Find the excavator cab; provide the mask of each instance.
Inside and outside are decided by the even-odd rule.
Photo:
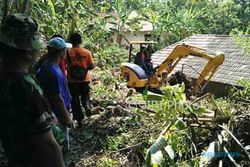
[[[153,41],[130,41],[129,51],[129,55],[128,62],[130,63],[135,61],[135,57],[137,56],[132,54],[134,48],[135,50],[135,47],[132,46],[137,46],[135,45],[139,46],[139,52],[137,53],[143,52],[145,48],[151,47],[155,44],[157,43]]]
[[[203,58],[207,60],[207,63],[199,75],[199,76],[195,81],[193,88],[194,94],[199,94],[204,86],[211,78],[214,74],[218,68],[224,61],[225,57],[223,53],[216,53],[205,49],[184,44],[178,44],[169,55],[166,55],[166,59],[158,66],[153,70],[153,73],[150,77],[146,74],[145,70],[138,65],[131,63],[121,63],[121,74],[127,82],[127,87],[132,87],[136,89],[143,89],[147,87],[150,89],[158,89],[165,84],[173,70],[180,61],[180,60],[189,56],[193,56]]]
[[[144,88],[150,77],[153,73],[153,66],[151,62],[151,50],[147,49],[152,49],[152,45],[156,44],[156,42],[152,41],[130,41],[129,55],[128,62],[126,63],[122,63],[121,68],[121,73],[124,79],[129,82],[130,81],[134,81],[131,83],[128,83],[128,87],[133,87],[137,89]],[[134,56],[132,53],[133,49],[137,48],[133,46],[135,46],[135,45],[139,46],[139,52],[137,52]],[[132,84],[136,83],[136,86]],[[146,51],[150,51],[150,53],[148,52]]]

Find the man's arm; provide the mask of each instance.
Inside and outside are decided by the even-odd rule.
[[[40,93],[38,88],[36,88],[34,84],[29,82],[25,80],[23,80],[12,83],[9,88],[10,89],[9,96],[12,97],[10,103],[12,107],[11,110],[15,114],[13,135],[16,137],[16,132],[21,133],[21,137],[26,139],[22,141],[25,147],[27,145],[33,161],[31,166],[42,167],[64,167],[62,152],[54,137],[51,132],[50,127],[50,121],[47,111],[48,111],[48,107],[45,102],[43,97]]]
[[[57,117],[60,123],[64,126],[71,127],[73,123],[73,122],[70,117],[66,107],[63,99],[60,93],[60,89],[59,82],[57,76],[53,75],[51,75],[49,79],[49,85],[47,85],[47,96],[50,104],[53,111]]]
[[[38,134],[36,134],[32,137],[30,141],[31,145],[35,147],[34,155],[33,155],[36,161],[34,162],[36,167],[65,167],[64,163],[63,158],[62,152],[60,147],[57,143],[51,131],[51,130]]]
[[[94,64],[92,54],[93,53],[89,52],[89,55],[87,63],[88,63],[87,68],[89,70],[93,70],[94,68]]]
[[[73,122],[71,118],[70,117],[63,100],[60,94],[56,94],[56,95],[51,96],[49,99],[52,109],[55,113],[61,124],[70,128],[72,127]]]

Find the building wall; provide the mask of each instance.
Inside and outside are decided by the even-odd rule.
[[[145,35],[150,33],[151,32],[144,31],[142,32],[124,32],[123,34],[127,39],[129,41],[145,41]],[[122,43],[124,45],[129,45],[123,38]],[[139,44],[138,46],[136,45],[133,47],[138,48],[139,48]]]

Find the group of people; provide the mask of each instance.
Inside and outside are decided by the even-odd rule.
[[[82,39],[80,33],[71,33],[69,40],[70,43],[66,43],[62,36],[58,35],[53,36],[47,43],[47,53],[36,63],[39,57],[40,50],[45,47],[39,37],[39,27],[36,21],[32,18],[23,14],[14,14],[7,17],[3,22],[0,31],[0,124],[0,139],[10,167],[64,167],[63,153],[63,148],[68,148],[69,144],[69,130],[74,127],[74,120],[76,120],[79,127],[81,127],[84,114],[91,116],[90,99],[90,86],[91,78],[88,70],[94,69],[94,64],[91,52],[86,49],[81,47]],[[30,74],[31,68],[34,68],[35,74]],[[74,115],[72,119],[70,112]]]

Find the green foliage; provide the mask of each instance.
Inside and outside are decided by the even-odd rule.
[[[104,157],[102,158],[99,160],[98,159],[97,166],[98,167],[116,167],[118,163],[117,164],[117,160],[116,162],[115,160]]]
[[[180,120],[177,120],[168,130],[160,135],[156,141],[149,149],[147,154],[145,163],[146,167],[151,167],[151,166],[155,167],[172,166],[178,166],[178,164],[176,164],[183,159],[186,159],[189,153],[192,148],[190,145],[192,141],[188,134],[189,134],[189,130],[186,127],[185,123]],[[175,160],[178,158],[178,162]]]
[[[106,142],[106,146],[108,150],[116,150],[123,147],[125,145],[125,141],[126,141],[124,136],[122,135],[119,135],[115,136],[114,137],[112,136],[108,137]]]
[[[146,93],[144,95],[144,99],[151,101],[152,107],[156,108],[156,115],[158,119],[168,122],[170,126],[166,131],[165,128],[156,141],[149,149],[146,158],[145,162],[147,167],[173,166],[179,166],[175,164],[189,158],[189,154],[194,148],[190,146],[193,142],[189,134],[191,134],[190,130],[182,119],[182,117],[186,115],[187,117],[192,116],[196,117],[203,113],[207,111],[207,109],[198,105],[193,105],[192,103],[188,102],[184,93],[185,89],[184,84],[173,86],[167,86],[163,88],[163,95],[158,95]]]
[[[85,139],[83,140],[87,140],[86,141],[91,139],[94,135],[93,131],[90,129],[84,128],[83,130],[82,128],[80,135],[81,133],[81,136]]]
[[[177,0],[179,1],[169,0],[162,1],[156,0],[128,0],[130,1],[117,0],[111,2],[104,0],[94,2],[87,0],[80,1],[76,0],[69,1],[61,0],[52,0],[40,1],[30,0],[31,3],[29,13],[37,19],[42,33],[48,38],[55,34],[60,34],[67,38],[70,33],[74,31],[80,32],[83,37],[83,43],[86,48],[92,51],[97,58],[98,64],[103,67],[110,66],[116,66],[124,60],[126,53],[121,48],[112,45],[116,42],[121,43],[121,39],[125,37],[121,33],[130,29],[136,30],[135,33],[141,28],[139,24],[141,20],[151,21],[153,28],[153,39],[158,41],[157,49],[158,49],[196,33],[202,33],[229,34],[232,30],[243,31],[245,35],[250,32],[249,15],[250,5],[248,1],[234,0],[223,0],[219,1],[203,0]],[[17,1],[9,0],[9,13],[20,12],[24,6],[24,0]],[[132,11],[137,11],[138,16],[132,19],[129,17]],[[112,24],[113,28],[107,28],[108,23]],[[0,15],[4,14],[0,11]],[[3,6],[3,2],[0,4]]]
[[[108,86],[109,86],[117,82],[118,80],[118,78],[112,74],[112,71],[108,70],[102,70],[104,71],[99,71],[97,75],[100,77],[98,79],[103,85]]]
[[[199,115],[206,111],[205,107],[194,105],[187,101],[185,94],[185,88],[184,84],[180,84],[182,85],[168,86],[164,87],[162,91],[163,91],[163,95],[154,94],[147,92],[144,96],[144,97],[148,102],[148,103],[151,108],[157,110],[156,115],[159,119],[163,119],[165,121],[173,121],[177,120],[177,117],[181,115],[195,114]]]
[[[139,9],[146,20],[148,20],[153,23],[154,30],[153,34],[155,38],[159,40],[159,47],[165,46],[166,44],[170,44],[191,35],[195,33],[200,33],[229,34],[233,28],[238,28],[241,30],[246,30],[249,23],[249,17],[247,17],[249,14],[249,6],[247,6],[250,2],[243,1],[239,2],[236,0],[223,0],[219,1],[203,0],[180,0],[176,1],[170,0],[162,1],[160,5],[158,5],[157,1],[152,0],[146,2],[147,6],[142,2],[142,7]]]
[[[106,48],[100,48],[100,49],[95,55],[97,59],[98,57],[98,65],[101,67],[109,68],[113,67],[117,67],[118,64],[119,66],[122,62],[126,62],[128,55],[128,54],[125,49],[121,47],[118,45],[114,44]]]
[[[182,130],[180,131],[174,132],[170,138],[169,136],[168,144],[169,146],[167,152],[168,153],[167,155],[169,156],[165,156],[164,162],[162,162],[166,165],[172,165],[176,164],[176,163],[173,156],[171,159],[171,154],[168,152],[170,152],[169,148],[171,148],[173,153],[177,154],[176,156],[180,159],[185,159],[184,156],[187,156],[188,152],[190,148],[190,141],[186,140],[188,139],[186,136],[187,132],[186,131],[188,130]]]
[[[131,10],[127,9],[125,2],[126,1],[120,0],[116,0],[111,7],[116,14],[118,16],[112,16],[113,20],[111,23],[116,27],[112,30],[119,32],[117,33],[120,34],[122,30],[126,30],[126,27],[125,26],[128,20],[129,16],[129,15],[131,12]]]
[[[226,117],[230,118],[235,111],[234,110],[232,102],[227,98],[217,98],[219,99],[214,99],[214,101],[216,104],[216,106],[213,106],[212,110],[217,110],[217,112],[219,109],[219,112],[216,113],[218,114],[222,114],[223,111],[223,113]]]
[[[97,71],[93,71],[95,86],[93,86],[92,97],[104,101],[100,106],[105,107],[110,103],[116,103],[120,98],[124,98],[126,94],[121,93],[117,85],[119,78],[116,71],[111,71],[110,68],[117,67],[123,62],[127,60],[127,51],[115,42],[120,42],[119,38],[123,31],[128,30],[127,24],[136,32],[141,28],[139,25],[140,20],[150,21],[153,25],[153,38],[159,42],[158,49],[196,33],[205,33],[228,34],[233,30],[232,34],[239,36],[250,33],[250,1],[236,0],[160,0],[131,0],[127,1],[121,0],[117,0],[112,2],[105,0],[96,1],[84,0],[81,1],[77,0],[31,0],[31,4],[29,12],[31,16],[35,17],[39,24],[42,33],[47,39],[56,34],[60,34],[67,38],[70,33],[74,31],[80,32],[83,37],[83,43],[85,47],[92,51],[96,62],[102,69],[97,72],[100,77],[94,78]],[[146,159],[146,166],[178,166],[179,161],[186,159],[191,149],[191,140],[187,126],[180,118],[184,115],[198,115],[205,112],[206,108],[199,106],[194,107],[187,101],[184,91],[184,85],[171,87],[172,86],[163,87],[163,95],[159,95],[147,92],[143,95],[148,101],[149,107],[155,110],[159,122],[172,122],[170,129],[163,133],[153,145],[149,149]],[[107,150],[116,150],[125,146],[127,141],[126,133],[114,136],[108,136],[104,144]],[[143,119],[136,116],[128,118],[124,121],[127,126],[140,126],[140,122],[144,120],[149,114],[140,109],[136,109],[132,112],[143,117]],[[231,114],[232,107],[226,99],[217,99],[212,102],[212,106],[217,110],[224,111],[227,115]],[[249,100],[250,94],[250,82],[246,80],[242,80],[238,82],[244,87],[234,92],[234,96],[243,97]],[[9,13],[20,12],[24,5],[24,0],[9,0]],[[97,166],[104,167],[112,167],[118,165],[117,161],[104,157],[97,162]],[[85,140],[92,140],[94,135],[92,131],[84,128],[81,134]],[[134,9],[139,13],[138,17],[131,19],[128,17]],[[249,46],[249,41],[243,41],[239,39],[240,44],[244,43],[244,46]],[[151,133],[148,142],[154,141],[155,137]],[[152,156],[159,160],[159,163],[152,163]],[[110,29],[107,28],[107,23],[111,23],[114,27]],[[114,42],[115,34],[119,34]],[[4,1],[0,1],[2,7]],[[1,10],[0,16],[4,15]],[[202,134],[203,137],[207,135]]]
[[[250,81],[247,79],[242,79],[238,81],[238,84],[243,88],[234,88],[231,93],[233,94],[230,96],[238,98],[243,98],[249,100],[250,98]]]
[[[243,88],[242,92],[241,90],[241,95],[244,96],[249,96],[250,94],[250,81],[246,79],[241,79],[243,80],[239,80],[238,82]]]
[[[157,27],[156,25],[156,30],[154,34],[160,38],[160,43],[164,42],[163,43],[164,45],[172,43],[191,35],[194,33],[200,33],[203,28],[203,26],[197,19],[197,17],[201,14],[201,10],[193,10],[192,6],[187,5],[187,6],[183,5],[183,6],[177,4],[173,1],[168,1],[168,2],[164,7],[167,9],[161,11]]]
[[[26,7],[25,4],[25,0],[2,0],[0,3],[0,4],[2,8],[2,9],[4,9],[4,5],[6,1],[7,3],[7,13],[9,14],[16,13],[20,13],[25,12],[26,8],[25,10]],[[0,15],[1,17],[3,13],[1,13],[5,11],[3,10],[0,13]],[[28,5],[27,7],[29,7]],[[28,8],[27,10],[29,10]]]
[[[50,8],[51,14],[54,18],[56,15],[56,14],[53,2],[51,1],[53,0],[48,0],[48,4]]]
[[[68,1],[68,2],[60,0],[61,1],[54,1],[50,0],[48,1],[33,1],[32,12],[31,10],[31,15],[37,19],[41,28],[41,30],[48,38],[55,34],[60,34],[64,36],[65,37],[67,37],[69,33],[73,31],[77,31],[78,26],[83,25],[85,25],[87,22],[84,17],[87,12],[89,11],[85,10],[85,6],[84,2],[76,1]],[[81,15],[81,20],[80,18]]]
[[[202,12],[198,20],[202,22],[206,27],[203,32],[203,33],[222,34],[229,34],[232,29],[237,27],[240,23],[240,19],[238,18],[237,13],[241,10],[239,5],[232,0],[224,0],[222,1],[205,1],[201,3],[202,8]]]
[[[92,51],[98,62],[97,64],[103,67],[111,67],[116,66],[122,62],[127,54],[123,48],[118,45],[114,45],[112,40],[113,36],[112,32],[106,28],[108,22],[110,22],[116,18],[112,15],[109,15],[107,11],[113,7],[109,4],[103,1],[103,3],[99,2],[97,4],[87,3],[83,1],[63,1],[49,1],[46,3],[43,1],[34,1],[33,3],[32,14],[39,22],[41,28],[41,32],[48,38],[55,34],[60,34],[67,38],[70,33],[74,31],[78,31],[81,35],[82,33],[84,47]],[[119,7],[124,7],[117,2],[114,7],[118,8],[117,11],[122,12],[127,10],[121,9]],[[126,18],[123,18],[122,22],[125,22]],[[105,13],[102,15],[99,13],[101,12]]]
[[[250,40],[248,35],[250,31],[250,25],[249,23],[248,29],[245,31],[241,30],[237,28],[233,29],[230,34],[233,38],[234,36],[234,40],[236,44],[240,47],[245,48],[248,52],[249,54],[250,52]]]
[[[240,9],[237,13],[238,18],[240,19],[240,23],[237,28],[242,31],[246,33],[247,34],[249,34],[250,32],[250,1],[240,0],[234,0],[234,2],[238,5]]]

